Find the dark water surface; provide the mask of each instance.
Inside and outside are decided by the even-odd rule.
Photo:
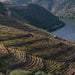
[[[75,41],[75,19],[61,19],[66,25],[63,27],[53,32],[52,33],[63,38],[71,41]]]

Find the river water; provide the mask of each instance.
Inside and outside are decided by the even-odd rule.
[[[63,27],[53,32],[52,33],[63,38],[71,41],[75,41],[75,19],[61,19],[66,25]]]

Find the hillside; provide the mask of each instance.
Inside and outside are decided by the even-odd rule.
[[[36,4],[39,4],[46,8],[49,10],[53,13],[59,16],[59,17],[64,17],[64,18],[75,18],[75,11],[74,10],[75,10],[75,4],[74,3],[75,3],[75,0],[22,0],[22,1],[21,0],[15,0],[14,2],[13,0],[9,0],[8,2],[10,3],[17,3],[17,4],[36,3]],[[6,2],[7,2],[7,1]]]
[[[21,72],[29,71],[33,74],[30,75],[37,75],[36,72],[41,71],[43,71],[41,75],[74,75],[75,73],[75,43],[64,39],[42,29],[40,29],[34,26],[32,26],[34,23],[34,21],[37,21],[39,17],[40,16],[36,16],[35,12],[36,14],[37,13],[38,14],[42,17],[43,17],[42,19],[47,16],[47,18],[45,19],[50,19],[52,21],[51,25],[54,20],[54,23],[59,22],[60,22],[59,19],[44,9],[44,8],[34,4],[29,4],[25,6],[10,4],[4,4],[0,5],[1,10],[3,10],[4,11],[0,11],[0,75],[13,75],[15,74],[12,72],[17,70],[14,69],[19,69],[17,73]],[[26,16],[25,21],[20,21],[25,19],[24,18],[24,17],[22,16]],[[45,13],[43,14],[40,15],[40,14],[41,12]],[[8,74],[10,70],[11,71],[12,71],[10,74]],[[25,10],[23,13],[22,11],[25,9]],[[35,11],[33,12],[35,13],[30,13],[33,11]],[[44,22],[45,20],[43,20],[44,24],[46,22]],[[38,26],[39,24],[36,22],[36,23]],[[38,9],[39,11],[37,12],[36,12],[37,10]],[[38,17],[37,20],[35,17]],[[32,19],[34,17],[34,20]],[[48,22],[50,20],[46,21]],[[21,73],[19,74],[22,75]],[[43,74],[46,73],[48,74]],[[30,9],[34,9],[32,10]],[[42,11],[40,11],[41,9]],[[48,17],[49,16],[51,17]],[[42,26],[42,23],[41,24]],[[54,28],[54,25],[53,26]]]
[[[64,23],[58,19],[59,18],[55,16],[48,11],[44,8],[38,5],[34,4],[29,4],[24,7],[20,7],[18,6],[9,8],[12,12],[11,11],[12,16],[14,16],[19,17],[15,15],[16,14],[20,15],[22,19],[23,20],[24,20],[29,23],[39,28],[41,28],[49,31],[53,31],[64,26]],[[15,13],[14,15],[13,12],[15,12]],[[20,11],[21,11],[21,12],[20,13]]]
[[[0,72],[6,73],[6,72],[9,68],[10,70],[17,69],[28,70],[34,73],[35,72],[40,71],[38,70],[42,71],[41,70],[47,73],[52,73],[54,75],[59,75],[56,73],[59,73],[61,75],[73,75],[71,74],[75,73],[75,44],[71,42],[54,35],[44,30],[37,28],[26,23],[21,22],[4,16],[0,16]]]
[[[9,17],[15,18],[15,19],[23,21],[35,26],[39,28],[46,29],[44,30],[50,31],[50,32],[60,28],[64,26],[64,23],[63,22],[59,20],[60,19],[49,12],[49,11],[42,7],[38,5],[34,4],[28,4],[24,6],[15,4],[5,4],[5,6],[7,10],[8,13],[7,13]]]
[[[0,15],[6,15],[6,8],[5,8],[3,3],[0,2]]]

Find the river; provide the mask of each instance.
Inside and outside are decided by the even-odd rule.
[[[53,32],[52,33],[63,38],[71,41],[75,41],[75,19],[61,19],[66,25],[63,27]]]

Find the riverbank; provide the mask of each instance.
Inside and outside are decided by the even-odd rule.
[[[54,34],[61,37],[70,41],[75,41],[75,20],[73,19],[59,19],[62,20],[65,24],[65,26],[57,30],[52,32]]]
[[[54,25],[50,28],[45,29],[50,32],[53,32],[65,26],[65,23],[62,21],[58,22],[60,23]]]

